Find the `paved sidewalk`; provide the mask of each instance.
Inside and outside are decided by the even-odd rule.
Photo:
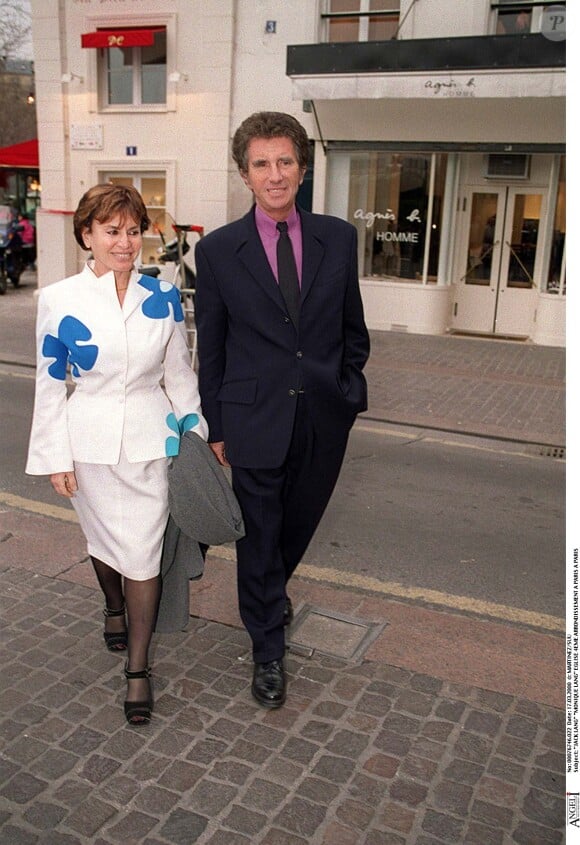
[[[516,441],[561,447],[565,446],[565,349],[535,346],[527,343],[451,335],[447,336],[408,335],[389,332],[373,332],[371,357],[366,371],[369,384],[369,412],[365,415],[384,421]]]

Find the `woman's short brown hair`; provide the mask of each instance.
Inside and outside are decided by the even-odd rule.
[[[148,229],[150,222],[144,202],[140,194],[134,187],[109,184],[98,184],[87,190],[81,199],[73,217],[73,226],[75,239],[82,249],[87,250],[83,237],[84,232],[91,229],[94,220],[100,223],[105,223],[118,216],[122,219],[129,217],[133,218],[139,226],[141,234]]]
[[[296,118],[288,113],[263,111],[255,113],[245,119],[235,132],[232,145],[232,155],[241,173],[246,175],[248,171],[248,161],[247,157],[249,142],[255,138],[262,138],[287,137],[292,141],[300,169],[304,169],[308,166],[310,153],[310,145],[306,131]]]

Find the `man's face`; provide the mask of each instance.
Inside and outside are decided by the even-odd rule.
[[[293,207],[299,187],[303,180],[305,168],[300,168],[292,141],[286,137],[276,137],[272,138],[253,138],[248,145],[248,171],[241,176],[254,195],[255,202],[262,211],[276,221],[286,220]]]

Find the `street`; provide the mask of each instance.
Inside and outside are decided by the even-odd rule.
[[[565,609],[564,582],[564,461],[526,456],[518,446],[473,438],[403,430],[360,423],[354,430],[339,486],[307,557],[315,565],[355,570],[379,579],[563,617]]]
[[[316,578],[333,582],[332,571],[340,571],[352,586],[367,588],[374,578],[387,593],[420,599],[423,590],[438,591],[437,603],[465,611],[474,609],[472,602],[487,602],[532,613],[524,618],[534,624],[533,614],[545,614],[563,619],[565,610],[564,577],[564,522],[565,462],[526,451],[521,445],[360,421],[355,426],[338,486],[303,564],[316,569]],[[1,462],[1,489],[29,501],[68,507],[54,494],[47,479],[28,477],[23,473],[33,398],[33,368],[3,364],[0,368],[0,424],[4,439]]]

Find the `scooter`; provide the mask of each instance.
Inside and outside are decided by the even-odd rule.
[[[8,206],[0,206],[0,296],[6,293],[8,279],[15,287],[19,285],[21,275],[26,264],[23,252],[23,246],[20,234],[22,227],[18,222],[15,210]]]
[[[192,358],[192,366],[195,365],[197,342],[197,334],[195,322],[195,288],[196,278],[193,269],[184,261],[184,257],[191,248],[187,240],[187,233],[191,231],[196,232],[200,238],[204,235],[204,226],[184,225],[173,223],[172,227],[177,236],[167,243],[162,232],[157,230],[163,245],[159,252],[159,264],[171,263],[175,264],[174,278],[167,281],[172,281],[180,291],[180,296],[183,308],[188,347]],[[156,265],[144,265],[137,268],[140,273],[155,277],[160,275],[160,268]]]
[[[187,240],[187,232],[192,231],[196,232],[199,236],[203,236],[204,230],[203,226],[173,224],[173,228],[177,235],[171,241],[166,241],[162,232],[158,232],[163,245],[160,249],[158,259],[160,264],[171,263],[175,265],[175,277],[172,281],[181,289],[191,293],[195,290],[195,284],[196,278],[193,269],[184,261],[184,257],[189,251],[191,247]],[[160,276],[160,268],[156,265],[142,265],[138,269],[141,273],[156,277]]]

